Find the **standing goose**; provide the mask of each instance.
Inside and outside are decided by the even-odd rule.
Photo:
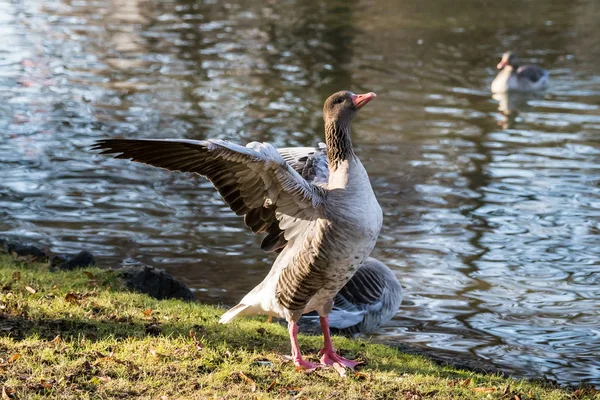
[[[329,323],[332,332],[352,336],[364,333],[374,332],[382,325],[387,322],[397,313],[403,297],[402,288],[395,274],[383,263],[369,256],[361,265],[352,277],[335,296],[333,308],[329,316]],[[325,144],[320,143],[318,148],[283,148],[278,150],[291,167],[297,171],[303,178],[313,182],[328,182],[328,162]],[[312,322],[319,317],[314,312],[302,318]]]
[[[520,66],[517,56],[511,52],[505,52],[497,67],[500,71],[492,83],[491,90],[494,93],[501,93],[511,91],[537,91],[545,88],[549,81],[549,75],[548,71],[537,66],[528,65]]]
[[[302,314],[312,311],[318,311],[324,338],[321,363],[328,365],[336,363],[352,368],[358,364],[336,354],[330,336],[328,316],[332,308],[334,296],[342,288],[372,251],[382,225],[382,212],[373,192],[366,170],[353,151],[350,135],[350,124],[357,111],[374,98],[374,93],[356,95],[345,90],[331,95],[325,102],[323,109],[325,128],[327,163],[317,160],[305,161],[305,179],[285,160],[302,159],[306,149],[282,149],[281,153],[268,143],[251,142],[245,147],[221,140],[144,140],[110,139],[97,141],[93,148],[106,153],[121,153],[114,157],[128,159],[171,170],[196,173],[209,179],[235,213],[244,216],[244,222],[256,233],[267,232],[260,246],[265,251],[280,252],[265,279],[243,298],[239,304],[221,316],[220,323],[227,323],[237,316],[264,314],[287,319],[291,341],[292,359],[297,368],[312,369],[319,365],[303,360],[298,343],[298,321]]]

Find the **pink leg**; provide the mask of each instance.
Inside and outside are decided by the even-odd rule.
[[[358,365],[362,363],[360,362],[352,361],[340,356],[336,353],[331,339],[329,326],[328,317],[320,317],[320,321],[323,335],[324,339],[324,348],[318,353],[323,354],[321,359],[321,363],[327,365],[333,365],[335,362],[345,367],[352,369]]]
[[[308,361],[303,360],[299,347],[297,338],[298,330],[298,326],[295,322],[291,321],[288,324],[288,329],[291,340],[292,359],[296,367],[307,370],[313,370],[320,366],[319,364],[307,362]]]

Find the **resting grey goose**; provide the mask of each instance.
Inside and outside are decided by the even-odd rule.
[[[334,296],[346,284],[373,249],[382,225],[382,212],[374,194],[366,171],[353,150],[350,134],[351,121],[358,111],[376,96],[373,92],[357,95],[347,91],[334,93],[325,101],[323,109],[327,163],[319,160],[304,166],[313,172],[300,174],[286,162],[286,158],[296,157],[302,149],[282,149],[281,153],[268,143],[251,142],[244,147],[224,140],[212,139],[198,141],[178,139],[149,140],[135,139],[107,139],[97,141],[92,149],[103,150],[102,154],[117,153],[116,158],[128,159],[171,170],[196,173],[209,179],[233,211],[244,216],[245,223],[256,233],[267,232],[260,246],[266,251],[280,252],[266,278],[244,297],[239,304],[228,311],[221,317],[220,322],[226,323],[238,316],[262,314],[286,319],[291,340],[292,360],[296,366],[305,369],[313,369],[319,365],[303,360],[297,340],[298,320],[305,312],[318,311],[324,338],[321,363],[327,365],[336,363],[352,368],[359,363],[340,357],[335,351],[331,340],[328,316],[332,308]]]
[[[537,66],[529,65],[521,66],[517,57],[513,52],[505,52],[497,67],[500,71],[490,86],[493,93],[500,93],[512,91],[530,92],[542,90],[547,87],[549,80],[549,75],[548,71]]]

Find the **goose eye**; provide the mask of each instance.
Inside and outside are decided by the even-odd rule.
[[[336,104],[339,104],[343,102],[345,100],[341,97],[340,97],[334,100],[335,105]]]

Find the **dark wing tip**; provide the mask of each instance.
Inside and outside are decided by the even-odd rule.
[[[102,150],[102,152],[98,154],[105,154],[118,153],[121,151],[115,150],[113,148],[114,144],[118,143],[119,140],[124,140],[122,139],[99,139],[101,140],[97,140],[90,146],[90,150],[95,151]]]

